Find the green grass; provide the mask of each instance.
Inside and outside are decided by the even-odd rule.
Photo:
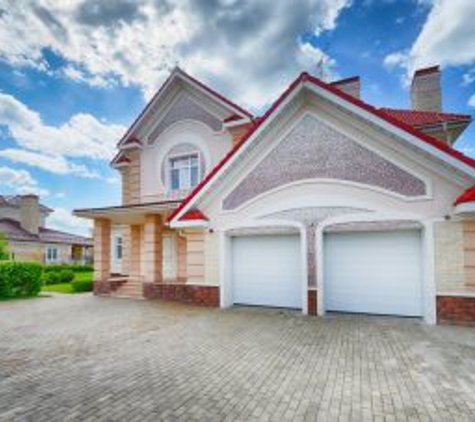
[[[46,285],[42,286],[41,291],[44,292],[51,292],[68,294],[72,294],[73,292],[71,288],[71,284],[69,283],[59,283],[61,284],[56,284]]]
[[[59,283],[61,284],[44,285],[41,289],[42,292],[53,292],[58,293],[69,294],[82,293],[80,292],[76,292],[72,291],[71,283]],[[75,274],[75,280],[87,281],[92,280],[93,272],[79,272]]]

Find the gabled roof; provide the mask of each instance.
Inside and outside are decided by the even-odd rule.
[[[380,111],[410,126],[419,127],[442,123],[470,123],[471,119],[471,115],[440,112],[427,111],[409,110],[403,109],[381,108]]]
[[[416,138],[420,143],[421,147],[430,148],[434,154],[436,151],[441,152],[443,157],[448,161],[449,157],[460,163],[469,166],[473,171],[475,176],[475,160],[443,143],[439,140],[424,133],[416,128],[369,104],[344,92],[338,88],[304,72],[298,76],[271,106],[261,118],[255,120],[255,124],[239,144],[234,147],[217,165],[191,192],[169,217],[169,221],[171,221],[190,206],[199,193],[204,190],[211,181],[221,170],[243,147],[256,132],[261,127],[270,119],[282,103],[296,90],[305,84],[309,84],[318,87],[342,100],[348,105],[353,105],[386,123],[389,123],[391,127],[401,130],[406,134]]]
[[[20,222],[8,218],[0,219],[0,232],[4,233],[10,241],[22,241],[42,243],[51,243],[72,244],[86,246],[92,246],[93,242],[92,239],[44,227],[40,227],[38,235],[29,232],[22,228]]]
[[[128,129],[118,144],[119,147],[123,145],[129,140],[129,137],[140,123],[154,104],[158,102],[161,95],[165,92],[167,87],[177,78],[184,80],[205,92],[216,100],[229,108],[231,113],[239,117],[251,119],[253,117],[251,113],[215,90],[188,74],[177,66],[171,73],[167,79],[155,94]]]
[[[181,221],[191,221],[195,220],[208,221],[208,219],[203,212],[198,209],[192,209],[188,211],[178,220]]]

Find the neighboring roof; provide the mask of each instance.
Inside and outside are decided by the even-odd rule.
[[[343,79],[338,80],[330,83],[330,85],[336,86],[350,84],[350,83],[359,82],[360,78],[359,76],[352,76],[354,77],[350,77]]]
[[[117,145],[122,145],[126,142],[128,142],[128,137],[134,128],[147,113],[160,95],[172,80],[172,79],[178,75],[192,82],[212,96],[216,98],[237,112],[236,114],[241,114],[249,118],[253,117],[252,113],[251,113],[226,97],[190,75],[178,67],[176,67],[141,112],[128,129]]]
[[[256,124],[250,128],[249,132],[245,135],[240,143],[238,143],[192,191],[174,211],[169,217],[169,221],[173,220],[178,214],[188,206],[197,195],[237,152],[241,149],[257,130],[260,127],[267,121],[292,92],[305,83],[309,83],[319,87],[333,94],[351,104],[381,119],[395,127],[418,139],[423,143],[431,146],[475,170],[475,160],[454,149],[435,138],[424,133],[416,128],[373,106],[363,101],[348,94],[334,86],[304,72],[298,76],[271,106],[261,118],[255,120]]]
[[[379,110],[391,117],[411,126],[418,127],[443,123],[470,123],[472,118],[471,115],[428,111],[422,111],[401,109],[381,108]]]
[[[21,204],[21,196],[19,195],[0,195],[0,207],[4,206],[8,206],[16,208],[19,208]],[[38,204],[41,211],[47,212],[51,212],[54,211],[50,208],[42,204]]]
[[[475,201],[475,186],[472,186],[472,187],[468,189],[461,195],[457,198],[454,204],[455,206],[464,203],[472,202]]]
[[[93,244],[92,239],[64,232],[42,227],[39,228],[39,234],[37,235],[31,233],[22,228],[19,222],[15,220],[7,218],[0,219],[0,232],[4,233],[7,236],[9,240],[16,241],[24,241],[40,243],[53,243],[70,244],[86,246],[92,246]]]

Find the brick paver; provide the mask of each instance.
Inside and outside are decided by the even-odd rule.
[[[475,329],[460,327],[428,327],[416,320],[378,317],[336,315],[321,319],[278,310],[238,308],[228,310],[206,309],[165,302],[99,298],[86,294],[0,303],[0,421],[119,420],[123,421],[188,420],[302,421],[321,420],[358,421],[475,420]]]

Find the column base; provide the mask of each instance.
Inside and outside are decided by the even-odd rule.
[[[467,296],[437,296],[437,324],[445,324],[469,326],[475,326],[475,297]]]
[[[316,289],[309,289],[308,292],[308,300],[307,304],[308,308],[308,315],[317,316],[318,314],[318,303],[317,305],[318,294]]]
[[[219,287],[217,286],[194,285],[178,284],[143,283],[143,293],[145,298],[150,299],[156,298],[209,307],[219,307]]]

